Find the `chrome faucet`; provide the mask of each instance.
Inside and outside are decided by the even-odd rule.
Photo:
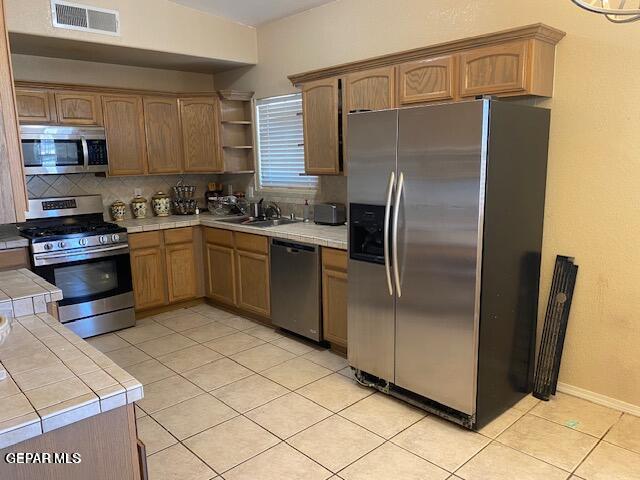
[[[281,210],[279,206],[274,202],[270,201],[265,201],[266,205],[264,207],[264,212],[265,218],[270,219],[277,219],[281,218]],[[275,217],[272,213],[271,215],[271,210],[275,213]]]

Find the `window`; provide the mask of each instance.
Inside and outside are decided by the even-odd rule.
[[[302,101],[301,94],[288,95],[268,98],[257,101],[257,129],[259,174],[258,179],[260,188],[315,189],[318,181],[316,176],[299,175],[304,173],[304,158],[302,110]]]

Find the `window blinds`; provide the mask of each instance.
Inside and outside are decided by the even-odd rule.
[[[317,177],[300,175],[304,170],[303,124],[302,117],[302,101],[301,94],[288,95],[268,98],[257,101],[257,126],[259,173],[259,182],[261,187],[270,188],[295,188],[312,189],[317,187]]]

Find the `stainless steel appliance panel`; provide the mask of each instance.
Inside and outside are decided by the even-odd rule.
[[[394,353],[395,299],[393,290],[390,286],[390,266],[383,264],[353,258],[355,246],[354,239],[350,238],[348,269],[348,356],[350,365],[373,375],[392,381],[394,377]],[[396,167],[397,129],[398,112],[394,110],[371,113],[349,113],[348,171],[348,186],[349,208],[354,204],[380,206],[384,207],[394,182]],[[389,246],[387,235],[384,240],[387,250]],[[384,258],[389,262],[389,255]]]
[[[475,412],[477,367],[482,218],[484,194],[488,100],[399,110],[398,175],[404,178],[399,204],[397,251],[400,286],[396,303],[396,333],[395,384],[432,400],[470,415]]]
[[[135,313],[133,308],[129,308],[90,317],[83,318],[73,321],[65,323],[64,325],[82,338],[86,338],[134,326],[135,324]]]
[[[271,239],[271,320],[273,324],[316,341],[322,340],[320,277],[320,259],[318,246],[280,240]]]
[[[58,311],[59,318],[62,323],[66,323],[78,319],[104,314],[110,312],[134,307],[134,299],[133,292],[127,292],[122,294],[101,298],[96,300],[59,306]]]

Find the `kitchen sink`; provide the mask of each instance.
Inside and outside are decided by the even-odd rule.
[[[296,223],[300,223],[302,220],[294,220],[286,218],[278,218],[280,219],[258,220],[249,223],[250,225],[262,228],[291,224]]]
[[[264,228],[301,222],[301,220],[293,220],[288,218],[270,219],[261,219],[250,217],[238,217],[232,218],[218,220],[219,222],[243,225],[247,225],[254,226],[260,228]]]

